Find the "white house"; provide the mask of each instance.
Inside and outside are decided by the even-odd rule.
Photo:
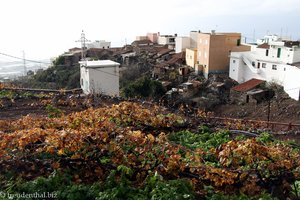
[[[159,35],[158,38],[158,44],[163,45],[175,45],[175,39],[177,36],[177,34],[173,35],[175,36],[169,35]]]
[[[109,60],[99,60],[95,61],[81,61],[80,64],[80,81],[81,87],[84,93],[87,94],[104,94],[112,96],[119,96],[119,63]]]
[[[108,42],[104,40],[97,40],[91,43],[87,43],[86,45],[88,49],[93,48],[108,49],[111,47],[111,42]]]
[[[284,41],[274,36],[268,36],[261,40],[259,45],[252,46],[252,50],[245,52],[231,52],[230,59],[230,67],[229,76],[240,83],[247,81],[253,78],[269,81],[273,81],[283,86],[286,93],[292,98],[296,100],[300,100],[300,46],[299,41]]]

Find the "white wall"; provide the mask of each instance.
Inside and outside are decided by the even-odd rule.
[[[294,54],[292,58],[292,63],[295,63],[300,62],[300,48],[299,47],[297,48],[292,49],[294,50],[294,52],[293,50]]]
[[[269,82],[275,82],[278,84],[283,86],[285,91],[289,94],[290,97],[296,100],[299,100],[300,80],[300,69],[294,66],[272,62],[263,61],[255,60],[255,67],[247,65],[243,60],[243,56],[250,58],[252,53],[248,52],[232,52],[230,59],[230,65],[229,76],[233,79],[240,83],[250,80],[250,79],[255,78],[268,81]],[[257,69],[257,63],[260,62],[260,67],[261,68]],[[266,64],[264,69],[262,66],[264,62]],[[276,65],[276,69],[277,70],[273,69],[273,65]],[[257,72],[256,74],[255,69]]]
[[[89,92],[89,75],[88,70],[84,67],[81,66],[80,69],[80,84],[82,89],[85,94],[88,94]]]
[[[294,66],[290,66],[289,69],[288,73],[286,75],[286,80],[284,83],[284,90],[288,93],[290,97],[296,100],[300,100],[299,97],[300,99],[300,70],[299,68]]]
[[[84,93],[87,94],[92,94],[90,93],[99,94],[104,94],[114,96],[119,96],[119,64],[109,60],[103,60],[101,61],[94,61],[80,62],[81,65],[80,70],[80,81],[81,87]]]
[[[191,31],[190,34],[191,41],[190,42],[190,48],[197,48],[198,38],[198,34],[199,36],[198,32],[194,31]]]
[[[112,96],[119,96],[119,69],[118,65],[113,67],[97,68],[88,68],[89,74],[89,92],[92,93],[100,94],[104,94]]]
[[[185,49],[190,47],[190,38],[188,37],[176,37],[175,40],[175,53],[179,53],[183,51],[185,51]]]
[[[163,45],[171,45],[169,44],[174,45],[175,43],[175,38],[177,37],[173,36],[169,36],[163,35],[161,36],[159,36],[158,39],[158,44]],[[171,39],[174,38],[174,42],[170,42],[169,40]]]
[[[300,48],[291,48],[283,46],[273,46],[271,45],[268,56],[266,56],[266,49],[262,48],[255,48],[257,49],[251,51],[256,54],[256,58],[259,59],[266,60],[272,62],[277,62],[288,63],[290,64],[300,62]],[[281,48],[281,53],[280,58],[277,57],[278,48]]]

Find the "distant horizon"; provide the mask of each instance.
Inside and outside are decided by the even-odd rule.
[[[253,35],[248,34],[246,35],[241,32],[235,31],[217,31],[216,29],[217,33],[218,33],[232,32],[241,33],[243,41],[244,42],[246,37],[246,43],[254,43],[258,40],[256,39],[261,39],[266,35],[276,35],[282,38],[287,38],[295,41],[300,40],[300,35],[298,38],[294,38],[292,34],[288,35],[281,35],[277,33],[273,33],[267,32],[264,34],[260,34],[260,36],[256,36],[256,32],[255,34],[255,38],[253,40]],[[90,42],[93,42],[97,40],[104,40],[107,42],[111,42],[111,48],[120,48],[125,46],[125,44],[130,45],[134,40],[135,42],[137,36],[145,36],[149,33],[156,33],[160,32],[162,36],[163,35],[173,35],[178,33],[162,33],[159,31],[155,32],[144,32],[146,33],[144,35],[140,34],[140,35],[133,36],[134,38],[130,40],[127,39],[115,41],[111,41],[103,39],[90,39]],[[79,43],[75,43],[74,41],[74,46],[71,46],[66,49],[60,54],[54,55],[47,58],[43,57],[45,58],[34,59],[34,61],[41,61],[50,60],[63,54],[73,48],[81,48],[81,44]],[[200,30],[191,30],[185,35],[177,35],[177,37],[189,37],[189,33],[192,31],[198,31]],[[2,57],[7,57],[5,56],[0,55],[0,65],[1,67],[2,63],[10,63],[9,61],[5,61],[1,60]],[[210,33],[212,30],[216,30],[214,29],[213,29],[209,31],[201,31],[200,29],[201,32],[206,33]],[[18,63],[23,62],[22,60],[18,61],[17,62],[17,59],[12,62],[16,62]],[[31,58],[24,57],[27,59],[31,60]],[[18,56],[21,57],[21,55],[17,55]],[[126,41],[128,42],[126,44],[125,40]],[[27,53],[24,50],[25,54]],[[1,53],[6,53],[4,52],[0,52]],[[88,35],[87,32],[86,35]],[[13,55],[11,56],[17,56]]]
[[[24,50],[26,59],[34,60],[49,59],[60,55],[74,47],[80,47],[80,43],[74,42],[80,38],[82,29],[90,41],[99,40],[111,41],[111,47],[121,47],[134,41],[136,36],[145,35],[149,32],[158,32],[172,35],[176,33],[180,36],[189,36],[190,31],[210,32],[212,30],[219,32],[238,32],[249,39],[262,38],[266,33],[291,36],[294,41],[300,39],[300,27],[295,24],[300,17],[300,0],[253,0],[249,1],[231,0],[154,0],[147,2],[132,0],[127,1],[117,0],[106,1],[88,0],[84,2],[76,0],[71,1],[47,0],[42,1],[36,0],[11,0],[2,2],[0,16],[3,19],[1,23],[0,52],[21,58]],[[12,60],[0,55],[0,61]]]

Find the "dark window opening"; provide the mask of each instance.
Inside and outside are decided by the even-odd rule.
[[[266,56],[270,55],[269,54],[269,50],[267,48],[266,52]]]
[[[278,48],[277,51],[277,58],[280,58],[281,54],[281,48]]]
[[[169,38],[169,43],[174,43],[175,42],[175,38]]]
[[[237,46],[240,46],[241,42],[241,39],[238,39],[237,42]]]

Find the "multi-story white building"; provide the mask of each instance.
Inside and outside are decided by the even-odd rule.
[[[247,81],[253,78],[264,80],[271,82],[275,82],[283,86],[287,94],[292,98],[296,100],[300,100],[300,46],[299,41],[285,41],[276,36],[267,36],[263,39],[258,41],[258,45],[252,45],[251,51],[243,52],[231,52],[230,59],[230,67],[229,76],[233,79],[240,83]]]

